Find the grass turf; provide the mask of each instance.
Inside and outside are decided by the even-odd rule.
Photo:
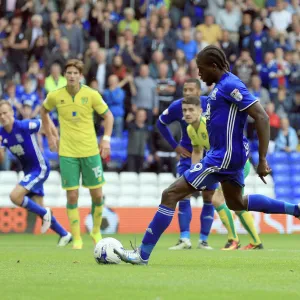
[[[84,236],[84,249],[80,251],[71,250],[71,246],[61,249],[55,247],[57,237],[53,235],[42,236],[24,235],[0,235],[0,299],[28,299],[32,300],[55,299],[138,299],[146,300],[183,299],[285,299],[300,299],[299,271],[300,261],[299,235],[266,235],[262,237],[266,249],[262,251],[208,251],[195,249],[182,251],[170,251],[166,249],[175,243],[178,235],[164,235],[154,251],[149,266],[133,266],[128,264],[112,265],[97,265],[93,258],[93,245],[91,240],[88,236]],[[218,249],[225,244],[225,236],[219,235],[210,235],[210,245]],[[129,239],[134,240],[134,235],[114,235],[125,247],[129,247]],[[195,247],[197,243],[197,236],[193,235],[192,239]],[[245,245],[248,241],[245,235],[241,237]],[[138,235],[137,242],[142,238]]]

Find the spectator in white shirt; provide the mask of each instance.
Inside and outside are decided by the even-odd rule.
[[[277,0],[277,3],[276,10],[271,13],[270,18],[275,29],[280,32],[284,32],[288,28],[292,21],[292,14],[288,11],[284,9],[285,5],[284,1],[280,0]]]

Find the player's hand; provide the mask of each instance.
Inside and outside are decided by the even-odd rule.
[[[49,138],[48,136],[48,142],[49,148],[51,152],[58,152],[58,148],[59,148],[58,146],[59,142],[58,138],[54,136],[50,136]]]
[[[191,153],[186,149],[180,145],[179,145],[175,148],[175,152],[181,156],[181,157],[186,158],[187,158],[191,157]]]
[[[110,146],[110,142],[109,142],[105,140],[101,140],[100,145],[99,143],[99,148],[100,154],[103,159],[106,159],[110,154],[111,150]]]
[[[270,174],[272,170],[269,167],[266,159],[260,159],[259,162],[257,169],[257,172],[261,180],[266,184],[267,184],[264,178],[266,176]]]

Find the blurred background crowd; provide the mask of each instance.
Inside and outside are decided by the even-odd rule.
[[[210,43],[223,49],[230,63],[232,72],[241,78],[255,96],[259,97],[270,118],[271,132],[270,151],[293,152],[299,150],[300,122],[300,10],[299,0],[227,0],[111,0],[103,1],[81,0],[2,0],[0,6],[0,98],[11,102],[17,119],[37,118],[43,101],[47,93],[65,85],[67,80],[63,77],[64,65],[69,58],[76,58],[84,60],[83,83],[99,91],[109,106],[115,118],[111,157],[105,163],[107,169],[137,171],[150,170],[156,172],[168,171],[175,173],[176,153],[160,135],[156,127],[156,118],[175,100],[182,97],[182,90],[185,79],[198,77],[195,55]],[[245,133],[251,142],[252,154],[257,150],[257,138],[253,122],[249,117]],[[39,136],[40,144],[51,161],[53,168],[57,168],[57,154],[49,152],[44,136]],[[17,162],[8,154],[1,168],[6,170],[19,168]],[[181,135],[179,126],[175,123],[170,128],[178,142]],[[96,118],[96,131],[101,136],[101,120]],[[209,93],[210,88],[202,84],[202,95]],[[54,111],[51,116],[55,124],[58,125],[57,115]]]

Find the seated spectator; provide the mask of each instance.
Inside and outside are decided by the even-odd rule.
[[[139,23],[135,18],[134,20],[135,13],[133,9],[129,7],[127,7],[126,9],[125,7],[124,13],[125,19],[121,20],[119,23],[118,28],[120,33],[124,32],[127,28],[131,29],[134,35],[137,35],[139,30]]]
[[[216,24],[215,25],[215,20],[213,15],[206,15],[205,18],[205,23],[197,26],[196,29],[196,30],[201,32],[202,34],[202,40],[208,43],[209,44],[214,44],[219,40],[221,39],[222,32],[220,26]]]
[[[253,75],[251,79],[251,86],[249,90],[252,94],[260,100],[261,105],[265,108],[266,108],[267,104],[271,102],[270,97],[268,90],[263,87],[262,86],[260,77],[257,75]]]
[[[289,153],[297,150],[298,142],[298,137],[295,129],[290,126],[289,121],[287,118],[283,118],[282,120],[281,118],[281,127],[278,133],[278,135],[275,142],[275,150],[278,151],[282,151],[287,152]]]
[[[198,47],[196,41],[192,39],[192,36],[190,31],[188,30],[184,30],[182,33],[182,40],[178,40],[176,44],[177,48],[180,49],[184,52],[187,62],[189,62],[197,55]]]
[[[62,74],[60,65],[56,63],[54,63],[50,68],[50,75],[46,78],[45,83],[45,89],[47,93],[51,92],[62,87],[66,85],[67,81],[65,77]]]
[[[275,107],[274,103],[271,102],[266,105],[266,113],[267,113],[269,117],[270,127],[270,140],[274,141],[277,136],[279,128],[280,128],[280,120],[279,116],[275,113]]]
[[[124,106],[125,94],[123,89],[118,86],[119,82],[118,76],[114,75],[110,75],[108,79],[108,88],[104,90],[103,95],[103,97],[114,117],[113,132],[115,136],[121,138],[123,133],[123,124],[125,112],[124,110]]]
[[[135,172],[140,173],[143,169],[144,160],[146,147],[149,142],[151,133],[147,125],[146,126],[147,114],[144,109],[137,109],[134,120],[130,121],[128,125],[128,144],[127,155],[128,153],[127,162],[127,170],[130,172]]]

